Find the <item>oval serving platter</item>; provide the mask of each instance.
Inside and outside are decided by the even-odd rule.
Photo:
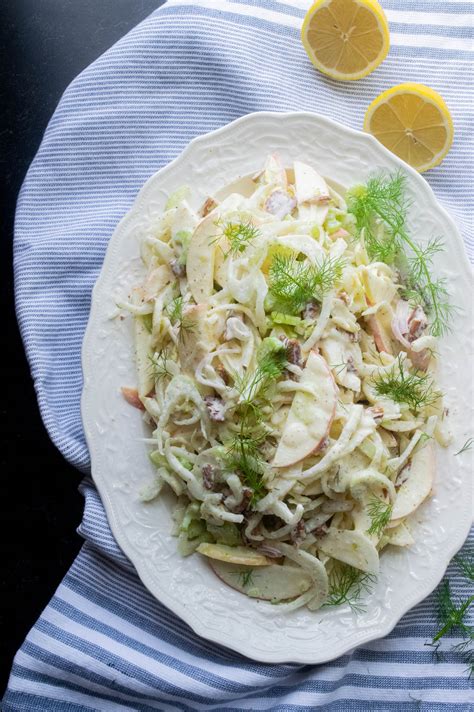
[[[367,134],[355,131],[317,114],[258,112],[192,141],[180,156],[149,179],[110,240],[103,267],[93,292],[92,305],[82,351],[84,380],[82,415],[91,458],[93,478],[101,495],[114,536],[152,594],[202,636],[261,662],[322,663],[337,657],[356,646],[387,635],[405,612],[426,597],[437,586],[450,560],[466,538],[472,519],[472,488],[468,462],[452,456],[470,434],[472,383],[466,364],[472,355],[473,333],[471,314],[459,309],[454,318],[451,333],[440,341],[439,381],[449,406],[453,445],[446,450],[438,449],[435,495],[421,507],[414,531],[415,545],[406,550],[387,549],[381,559],[381,572],[373,591],[365,600],[365,611],[356,614],[347,606],[323,609],[313,613],[305,609],[286,614],[267,603],[244,596],[226,586],[213,573],[205,559],[197,555],[183,559],[176,551],[176,539],[171,536],[171,494],[144,505],[137,494],[152,478],[154,470],[142,439],[149,434],[139,411],[130,407],[122,398],[120,387],[135,385],[132,320],[118,318],[116,305],[140,279],[142,267],[139,255],[140,238],[152,228],[170,193],[183,184],[189,184],[197,207],[211,193],[258,170],[268,154],[277,150],[287,166],[296,159],[308,162],[333,181],[344,186],[365,181],[373,172],[402,170],[407,178],[407,193],[413,204],[408,223],[413,235],[427,239],[433,235],[444,235],[449,247],[438,260],[439,274],[447,279],[454,304],[464,306],[471,287],[471,273],[460,236],[453,221],[438,203],[426,181]]]

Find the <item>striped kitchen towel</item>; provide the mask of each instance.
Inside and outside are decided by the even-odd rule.
[[[89,310],[91,290],[99,272],[109,237],[146,178],[173,159],[192,138],[254,110],[308,110],[325,114],[359,129],[366,106],[379,92],[401,81],[422,81],[442,93],[453,114],[456,132],[454,146],[442,165],[426,175],[437,196],[459,224],[470,256],[474,256],[472,181],[472,3],[459,0],[385,0],[393,44],[388,58],[375,73],[357,83],[337,84],[311,68],[298,36],[307,3],[301,0],[170,0],[83,72],[65,92],[27,176],[19,199],[15,240],[15,261],[18,316],[43,416],[52,439],[68,459],[86,473],[90,465],[80,418],[81,371],[80,348]],[[461,654],[450,649],[459,639],[450,637],[438,662],[426,643],[436,631],[435,597],[431,596],[406,615],[389,636],[358,649],[327,665],[262,665],[199,638],[146,591],[110,533],[102,506],[91,480],[82,483],[87,505],[80,530],[86,543],[61,585],[17,654],[3,705],[4,712],[33,711],[271,710],[276,712],[321,709],[333,712],[473,710],[472,690]],[[454,566],[449,570],[454,591],[465,596],[468,586]]]

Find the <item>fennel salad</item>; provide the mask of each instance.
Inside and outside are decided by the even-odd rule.
[[[431,260],[442,244],[436,239],[422,246],[406,227],[407,203],[403,175],[380,175],[340,193],[311,166],[298,160],[287,170],[277,155],[270,155],[259,173],[246,181],[246,190],[227,193],[221,200],[210,196],[197,212],[191,206],[191,192],[185,187],[174,193],[141,242],[141,256],[147,270],[146,277],[119,306],[134,317],[137,387],[123,387],[124,399],[141,410],[152,431],[146,442],[157,473],[139,495],[147,503],[169,488],[176,496],[173,530],[181,555],[202,554],[220,579],[245,595],[273,602],[286,610],[348,604],[357,611],[379,572],[379,558],[386,546],[407,547],[414,542],[410,524],[419,506],[431,495],[435,470],[435,447],[449,444],[442,395],[435,381],[437,339],[447,328],[451,313],[444,281],[432,277]]]

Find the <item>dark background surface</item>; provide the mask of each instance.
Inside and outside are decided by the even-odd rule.
[[[0,112],[0,157],[3,188],[0,192],[3,238],[0,246],[2,315],[7,331],[1,342],[8,355],[4,361],[1,406],[3,444],[0,450],[1,556],[1,664],[0,695],[6,684],[13,656],[59,584],[81,546],[81,540],[75,531],[81,519],[83,502],[77,488],[82,475],[67,463],[51,442],[40,418],[34,390],[18,329],[14,309],[12,263],[13,222],[16,199],[26,172],[39,146],[44,130],[65,88],[76,75],[129,30],[161,4],[161,0],[0,0],[0,65],[2,93]]]

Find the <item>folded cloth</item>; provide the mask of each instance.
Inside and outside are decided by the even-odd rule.
[[[18,316],[45,424],[54,442],[68,459],[86,473],[90,466],[80,418],[81,373],[80,348],[89,310],[91,290],[116,223],[130,207],[139,188],[150,175],[173,159],[192,138],[255,110],[310,110],[322,113],[360,129],[366,105],[383,90],[402,81],[423,81],[442,93],[453,114],[456,132],[454,146],[442,165],[426,175],[438,198],[458,222],[470,256],[474,256],[472,185],[469,142],[472,135],[471,6],[458,0],[384,0],[391,27],[392,46],[388,60],[369,78],[349,86],[333,82],[312,69],[298,37],[306,3],[302,0],[170,0],[83,72],[65,92],[27,176],[19,199],[15,240],[15,263]],[[77,559],[16,656],[2,711],[241,710],[364,710],[471,710],[472,696],[463,656],[450,648],[461,639],[451,636],[439,662],[426,644],[437,630],[434,595],[408,613],[391,634],[323,666],[259,664],[200,638],[147,592],[111,535],[100,499],[90,479],[82,487],[87,501],[81,532],[86,541]],[[454,593],[466,595],[467,585],[455,567],[449,569]]]

